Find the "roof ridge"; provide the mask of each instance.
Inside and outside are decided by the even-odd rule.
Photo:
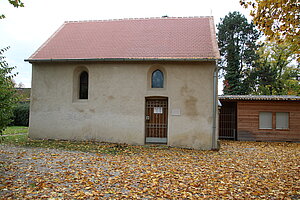
[[[138,18],[127,18],[111,19],[94,20],[75,20],[65,21],[65,23],[73,23],[90,22],[103,22],[120,21],[137,20],[143,20],[160,19],[186,19],[203,18],[213,18],[213,16],[188,16],[184,17],[154,17]]]

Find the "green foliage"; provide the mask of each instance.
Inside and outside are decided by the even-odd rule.
[[[223,94],[250,94],[250,87],[252,83],[252,79],[251,68],[253,64],[258,58],[257,54],[255,53],[258,47],[256,43],[257,39],[259,38],[259,34],[252,23],[248,23],[247,19],[241,13],[237,12],[232,12],[225,16],[217,26],[218,32],[217,34],[218,38],[218,43],[220,50],[221,57],[220,66],[221,71],[225,77]]]
[[[20,99],[20,101],[25,102],[29,102],[30,100],[30,98],[31,88],[19,88],[17,85],[16,91],[17,89],[17,93]]]
[[[261,46],[257,52],[260,58],[256,61],[256,67],[253,71],[253,74],[255,74],[256,78],[255,84],[253,88],[253,94],[266,95],[300,95],[300,81],[296,79],[300,76],[300,66],[296,67],[296,65],[292,63],[295,62],[295,58],[293,46],[287,43],[283,43],[279,44],[275,42],[267,42]]]
[[[17,8],[20,7],[24,7],[24,3],[20,0],[8,0],[8,2],[12,5]],[[4,14],[0,14],[0,19],[6,18],[5,17],[5,15]]]
[[[3,48],[5,49],[0,49],[0,134],[5,129],[8,124],[12,121],[11,118],[13,115],[13,110],[16,105],[18,101],[18,99],[16,95],[16,91],[14,88],[14,84],[12,80],[12,78],[17,75],[15,74],[11,74],[12,70],[16,67],[9,67],[3,55],[3,53],[9,49],[10,48]]]
[[[13,120],[12,124],[16,126],[28,126],[29,124],[29,106],[30,106],[28,102],[24,103],[19,103],[15,108],[13,112],[14,113]]]
[[[22,1],[20,0],[8,0],[10,4],[11,4],[15,7],[24,7],[24,5]]]

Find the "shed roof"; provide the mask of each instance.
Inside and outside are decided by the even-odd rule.
[[[216,40],[215,27],[214,29],[213,17],[194,17],[178,18],[168,17],[166,18],[130,19],[114,20],[92,21],[72,21],[66,22],[26,61],[33,62],[49,61],[100,60],[195,60],[214,60],[220,57]]]
[[[300,101],[300,96],[286,95],[219,95],[219,100],[242,100],[259,101],[269,101],[267,100],[276,101]]]

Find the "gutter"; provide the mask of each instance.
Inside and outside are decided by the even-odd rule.
[[[215,61],[219,58],[78,58],[72,59],[74,58],[60,59],[29,59],[31,58],[23,60],[30,63],[47,62],[125,62],[132,61],[136,62],[141,61],[171,61],[190,62],[209,61]]]
[[[217,110],[217,89],[218,73],[218,65],[216,65],[213,76],[213,117],[212,134],[212,150],[217,150],[219,148],[217,144],[216,143],[216,132]]]

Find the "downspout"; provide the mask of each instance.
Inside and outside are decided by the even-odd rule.
[[[216,145],[216,131],[217,109],[217,89],[218,73],[218,66],[216,65],[213,75],[213,117],[212,134],[212,150],[214,150],[218,149],[218,145]]]

